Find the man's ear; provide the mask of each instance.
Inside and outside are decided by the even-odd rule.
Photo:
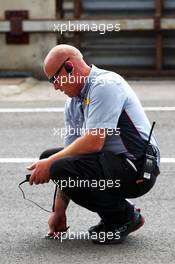
[[[71,75],[73,70],[73,65],[71,61],[67,61],[66,63],[65,61],[65,69],[67,73]]]

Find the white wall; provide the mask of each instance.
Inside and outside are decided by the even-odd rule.
[[[51,48],[56,45],[57,41],[56,38],[58,36],[54,33],[31,33],[29,39],[30,37],[30,43],[25,45],[18,44],[12,45],[14,44],[6,45],[5,34],[0,34],[0,70],[2,71],[8,70],[23,71],[27,71],[32,72],[34,76],[41,77],[43,74],[42,66],[43,60],[46,55]],[[28,10],[30,19],[55,19],[55,0],[0,0],[0,19],[5,19],[5,10]]]

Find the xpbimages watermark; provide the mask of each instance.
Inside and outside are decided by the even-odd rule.
[[[77,176],[77,179],[73,179],[69,177],[67,178],[69,179],[62,179],[54,180],[54,182],[61,190],[65,188],[95,188],[101,190],[99,191],[103,191],[107,189],[114,188],[121,188],[120,179],[116,179],[114,180],[110,179],[106,180],[107,179],[102,179],[98,180],[94,179],[88,180],[90,179],[79,179]]]
[[[101,137],[99,138],[104,138],[106,136],[114,136],[112,135],[119,136],[120,134],[120,128],[116,128],[114,129],[110,128],[102,129],[95,129],[97,128],[91,129],[87,129],[83,127],[79,127],[73,128],[69,126],[68,127],[60,128],[53,128],[53,134],[54,136],[58,136],[62,138],[63,138],[68,135],[71,136],[81,136],[87,133],[88,135],[92,135],[94,136],[98,135]]]
[[[53,31],[56,32],[56,31],[62,34],[65,32],[73,32],[77,31],[84,32],[99,32],[99,34],[103,34],[103,35],[107,32],[112,32],[112,31],[116,32],[120,31],[120,24],[106,23],[96,23],[88,21],[83,23],[81,23],[77,21],[72,21],[68,20],[70,21],[65,21],[64,23],[60,23],[56,24],[54,22],[53,28],[54,26]]]
[[[101,79],[97,78],[99,77],[93,76],[89,78],[89,76],[82,76],[78,74],[73,75],[67,74],[69,75],[62,75],[54,76],[54,84],[58,85],[62,87],[63,85],[67,83],[71,84],[80,83],[87,83],[91,85],[93,85],[97,84],[103,86],[110,85],[114,85],[118,84],[116,82],[113,78],[109,79],[107,78]]]
[[[68,239],[70,240],[74,240],[76,239],[80,240],[84,239],[85,240],[89,239],[96,240],[100,241],[101,243],[105,242],[106,238],[108,240],[119,240],[120,238],[120,232],[118,231],[112,232],[110,231],[106,232],[102,231],[97,233],[98,232],[94,232],[90,233],[86,231],[87,232],[82,231],[78,232],[71,232],[68,228],[68,231],[64,232],[54,232],[52,239],[58,240],[61,242]]]

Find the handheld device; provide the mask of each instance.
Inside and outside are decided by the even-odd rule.
[[[153,122],[150,132],[148,139],[146,143],[144,151],[144,155],[143,158],[144,156],[143,169],[143,178],[148,179],[150,179],[152,174],[154,174],[155,170],[157,166],[157,161],[156,156],[152,155],[148,153],[147,154],[148,150],[148,149],[150,142],[152,134],[155,124],[155,122]]]

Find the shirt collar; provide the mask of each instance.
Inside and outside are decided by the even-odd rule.
[[[90,65],[91,69],[89,75],[88,75],[85,83],[80,93],[80,97],[79,95],[80,98],[84,98],[87,94],[89,90],[90,86],[94,83],[95,76],[97,75],[96,69],[98,68],[94,65]]]

